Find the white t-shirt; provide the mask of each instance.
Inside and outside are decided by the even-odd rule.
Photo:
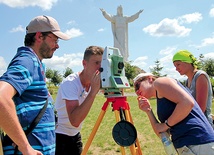
[[[80,105],[81,105],[87,96],[89,92],[86,92],[83,87],[80,80],[79,73],[73,73],[75,74],[71,74],[64,79],[60,85],[56,99],[55,107],[57,111],[58,119],[58,125],[56,129],[56,133],[59,133],[71,136],[73,136],[80,132],[83,122],[77,127],[72,126],[69,120],[66,108],[65,100],[78,100]]]

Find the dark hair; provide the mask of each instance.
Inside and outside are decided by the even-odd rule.
[[[35,37],[36,33],[30,33],[25,35],[24,45],[27,46],[32,46],[33,45],[35,41]],[[41,32],[41,34],[45,37],[52,32]]]
[[[34,44],[35,40],[35,34],[37,33],[29,33],[31,34],[27,34],[26,33],[24,42],[25,46],[30,46]]]
[[[104,51],[105,50],[101,47],[97,46],[91,46],[87,47],[84,53],[84,57],[82,58],[87,61],[88,61],[91,56],[94,55],[102,55]]]

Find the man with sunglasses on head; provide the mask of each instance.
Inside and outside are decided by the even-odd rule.
[[[26,33],[24,42],[25,46],[19,47],[16,54],[10,63],[6,71],[0,78],[0,105],[1,109],[0,116],[0,126],[6,134],[3,140],[3,150],[5,155],[18,153],[16,154],[33,155],[39,155],[44,154],[55,155],[55,120],[53,108],[51,101],[51,97],[48,91],[45,80],[45,68],[42,62],[43,59],[47,59],[52,57],[54,52],[59,48],[58,39],[68,40],[70,37],[60,31],[60,28],[57,22],[54,18],[47,16],[38,16],[31,20],[31,21],[26,28]],[[25,132],[29,129],[31,124],[40,112],[46,104],[47,106],[38,123],[28,135],[26,136]]]

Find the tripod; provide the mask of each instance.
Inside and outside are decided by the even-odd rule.
[[[133,122],[130,111],[129,110],[130,108],[126,98],[126,96],[118,96],[114,97],[107,97],[106,103],[105,101],[102,108],[102,109],[98,118],[93,129],[85,146],[81,155],[86,155],[87,152],[95,135],[102,120],[104,116],[109,105],[109,102],[112,102],[113,111],[114,111],[117,124],[114,127],[116,133],[118,129],[118,127],[124,126],[122,127],[125,127],[121,130],[126,132],[124,134],[124,132],[120,134],[121,129],[117,135],[117,133],[115,134],[113,133],[114,138],[120,146],[121,144],[120,148],[122,155],[125,155],[125,150],[124,146],[129,146],[131,151],[132,155],[142,155],[139,142],[137,137],[137,133],[133,133],[129,136],[127,138],[127,134],[130,132],[127,130],[135,131],[135,129],[133,125],[132,126]],[[122,112],[125,116],[125,118],[122,117]],[[135,136],[134,141],[133,143],[133,141],[133,137],[131,136]],[[125,121],[123,119],[127,120],[124,123],[121,121]],[[120,123],[123,123],[122,125],[118,124]],[[129,140],[132,141],[132,142],[129,143]],[[126,125],[128,127],[125,129]],[[118,136],[122,136],[118,138]]]

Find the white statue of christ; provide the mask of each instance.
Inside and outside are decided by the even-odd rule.
[[[128,61],[129,54],[128,51],[128,23],[132,22],[140,16],[138,15],[144,11],[142,10],[138,11],[137,13],[129,17],[127,16],[123,16],[123,9],[121,5],[117,7],[117,15],[112,15],[108,14],[105,10],[101,8],[100,10],[101,10],[103,15],[107,20],[111,22],[112,27],[112,31],[114,39],[114,47],[118,48],[120,51],[124,59],[124,61]]]

